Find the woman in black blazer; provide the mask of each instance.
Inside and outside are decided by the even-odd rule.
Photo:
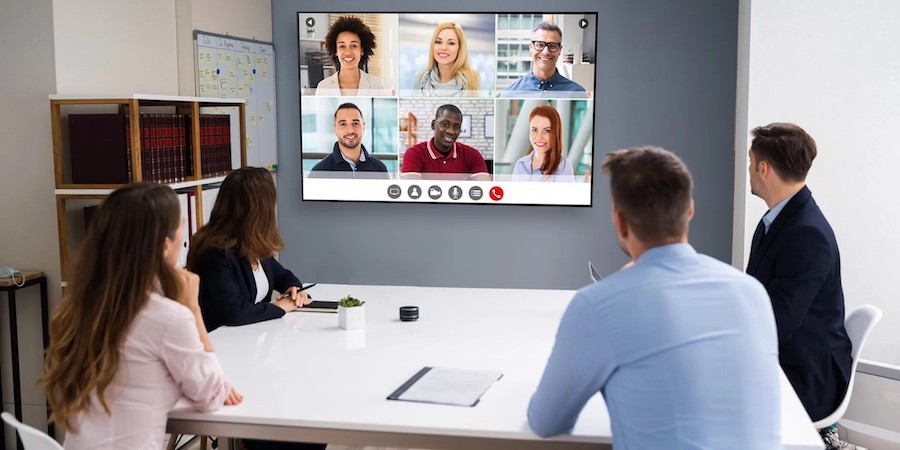
[[[307,304],[311,301],[306,292],[300,291],[301,282],[291,271],[284,268],[272,255],[284,247],[278,228],[275,214],[276,190],[272,176],[264,168],[246,167],[237,170],[228,175],[223,182],[208,223],[198,231],[192,239],[188,257],[188,269],[200,276],[199,301],[203,318],[209,332],[223,325],[234,326],[248,324],[282,317],[286,313]],[[324,449],[326,444],[285,443],[244,439],[244,445],[251,450],[291,450]],[[271,301],[273,290],[285,294],[275,302]]]
[[[264,168],[246,167],[237,170],[228,175],[223,182],[208,224],[201,228],[191,240],[187,268],[200,276],[200,306],[209,332],[223,325],[236,326],[282,317],[285,313],[309,303],[310,299],[306,293],[299,290],[301,282],[292,272],[286,269],[272,256],[284,246],[277,225],[275,214],[276,190],[272,176]],[[285,297],[271,302],[273,290],[283,293]]]

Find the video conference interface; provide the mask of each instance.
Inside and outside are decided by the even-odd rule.
[[[446,14],[298,13],[299,85],[303,200],[556,205],[591,206],[596,52],[596,13],[498,13]]]

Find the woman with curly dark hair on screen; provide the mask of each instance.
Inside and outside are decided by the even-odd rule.
[[[336,72],[318,83],[316,91],[316,96],[388,95],[382,80],[367,73],[362,69],[367,67],[369,57],[373,56],[376,45],[376,36],[362,20],[353,16],[342,16],[334,23],[330,27],[325,39],[326,50],[333,61]]]

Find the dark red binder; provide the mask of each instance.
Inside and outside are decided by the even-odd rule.
[[[70,114],[68,118],[69,138],[69,147],[71,164],[72,182],[83,184],[124,184],[129,182],[128,171],[128,157],[126,137],[126,120],[124,114]]]

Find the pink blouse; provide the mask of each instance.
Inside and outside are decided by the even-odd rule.
[[[147,449],[158,450],[164,448],[165,430],[168,413],[183,395],[200,411],[213,411],[222,406],[231,389],[231,384],[226,380],[215,354],[204,350],[198,334],[193,314],[182,304],[157,294],[151,294],[146,306],[136,317],[125,340],[119,368],[113,381],[107,389],[105,395],[111,414],[107,415],[97,398],[93,396],[91,407],[73,417],[71,423],[78,431],[68,433],[64,445],[66,449]]]

